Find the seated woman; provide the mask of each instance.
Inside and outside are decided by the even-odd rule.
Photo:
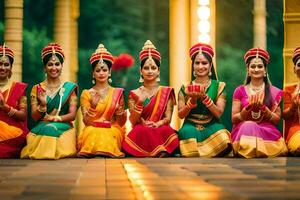
[[[182,156],[187,157],[210,157],[223,156],[227,154],[231,151],[230,133],[219,120],[224,110],[226,102],[225,83],[217,80],[212,60],[214,53],[212,47],[206,44],[198,43],[193,46],[190,50],[190,55],[192,62],[193,74],[195,78],[191,83],[182,86],[178,95],[178,115],[181,119],[185,119],[183,125],[179,131],[180,149]]]
[[[295,156],[300,156],[300,101],[300,86],[299,81],[298,83],[287,86],[284,89],[284,106],[283,117],[285,120],[285,135],[286,139],[287,147],[290,153]],[[293,58],[294,68],[294,72],[297,76],[299,80],[300,78],[300,47],[299,47],[294,50]]]
[[[172,154],[178,145],[178,138],[176,133],[170,126],[169,124],[171,120],[174,104],[176,103],[173,88],[162,86],[159,85],[160,63],[161,58],[159,53],[151,42],[152,41],[147,40],[140,54],[140,74],[141,72],[140,82],[144,84],[140,87],[130,92],[128,101],[130,114],[129,118],[133,128],[125,138],[122,146],[124,150],[132,156],[141,157],[164,157]]]
[[[14,60],[14,55],[13,50],[4,45],[0,47],[0,158],[19,158],[21,151],[25,144],[26,140],[26,136],[28,132],[27,125],[27,105],[26,92],[27,84],[20,82],[14,82],[10,80],[12,73],[12,68]]]
[[[259,48],[252,48],[246,52],[244,57],[247,73],[247,77],[244,85],[242,85],[236,88],[233,95],[232,116],[233,129],[232,132],[232,141],[235,155],[247,158],[266,157],[273,157],[286,155],[287,149],[283,138],[276,126],[280,120],[281,110],[279,105],[282,97],[282,91],[277,88],[272,86],[267,74],[267,65],[269,62],[270,57],[268,52]]]
[[[63,66],[64,54],[60,46],[54,43],[51,43],[42,50],[42,60],[44,65],[44,69],[47,76],[43,82],[33,86],[31,93],[31,108],[32,118],[37,122],[35,126],[27,136],[27,144],[21,152],[21,158],[42,159],[57,159],[67,157],[71,157],[76,155],[76,137],[72,122],[75,119],[77,107],[77,85],[70,82],[62,82],[60,78]]]
[[[109,85],[111,73],[111,69],[113,62],[113,56],[105,49],[104,45],[100,44],[95,53],[92,54],[90,61],[93,71],[93,80],[94,86],[88,90],[83,90],[80,101],[82,114],[83,114],[83,121],[86,126],[80,134],[77,141],[78,151],[77,157],[92,157],[96,156],[115,157],[117,158],[124,157],[124,153],[121,152],[121,146],[125,133],[125,129],[122,128],[126,122],[127,116],[124,107],[123,89],[119,88],[114,88]]]

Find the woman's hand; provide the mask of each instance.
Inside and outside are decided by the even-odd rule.
[[[263,105],[264,99],[264,93],[257,93],[255,94],[250,96],[249,105],[253,106],[254,107],[261,107]]]
[[[145,120],[141,118],[142,124],[144,126],[151,128],[157,128],[161,126],[160,122],[159,124],[160,121],[156,122]]]
[[[292,97],[292,109],[296,109],[300,104],[300,98],[299,94],[296,94],[296,95]]]
[[[194,103],[195,101],[196,103],[197,99],[203,100],[206,96],[206,87],[202,85],[189,85],[186,90],[185,92],[187,96],[191,97]]]

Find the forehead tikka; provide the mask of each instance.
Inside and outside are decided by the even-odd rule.
[[[101,53],[100,52],[100,57],[99,64],[102,66],[104,63],[103,57]]]
[[[56,52],[54,46],[52,46],[52,55],[51,60],[54,61],[55,61],[56,57],[55,54]]]
[[[258,47],[256,50],[256,59],[259,58]]]

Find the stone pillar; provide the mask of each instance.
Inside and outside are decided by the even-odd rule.
[[[8,47],[9,47],[14,51],[15,57],[13,67],[13,74],[11,79],[17,81],[22,81],[22,52],[23,30],[23,0],[5,0],[4,5],[4,12],[5,10],[4,19],[4,41]]]
[[[77,82],[78,62],[78,24],[77,20],[80,14],[80,10],[79,6],[80,6],[79,0],[72,0],[72,7],[71,26],[71,51],[70,72],[71,73],[70,80],[74,82]]]
[[[189,56],[190,40],[190,2],[187,0],[170,0],[169,3],[170,10],[169,14],[170,20],[169,26],[170,42],[169,50],[170,60],[170,68],[169,66],[170,72],[170,86],[174,88],[177,96],[179,90],[182,83],[189,83],[191,76],[191,64]],[[177,106],[176,106],[174,110],[172,124],[173,128],[178,129],[180,126],[181,120],[179,120]]]
[[[77,51],[78,47],[77,42],[78,44],[77,33],[77,19],[79,15],[79,0],[56,0],[55,3],[54,36],[54,41],[61,45],[65,53],[66,58],[64,63],[63,72],[63,80],[76,81],[76,77],[78,65],[78,58]]]
[[[268,48],[267,47],[266,30],[266,1],[264,0],[254,0],[253,20],[254,41],[254,47],[260,47],[264,49]]]
[[[198,26],[199,21],[200,21],[198,16],[197,11],[200,5],[198,0],[190,0],[190,18],[191,26],[190,24],[191,42],[191,46],[199,42],[199,34],[200,34]],[[216,47],[215,43],[216,39],[216,14],[216,0],[207,0],[209,4],[210,11],[210,15],[208,20],[210,23],[210,29],[209,33],[210,39],[209,46],[210,44],[213,48],[215,52],[215,55],[213,59],[214,65],[214,66],[216,69]],[[217,75],[217,70],[215,69],[215,71]]]
[[[292,60],[293,51],[295,48],[300,46],[300,36],[299,38],[300,32],[300,1],[298,0],[284,0],[284,9],[283,14],[284,28],[284,47],[283,51],[284,73],[284,85],[294,83],[298,81],[297,77],[294,73],[293,70],[293,65],[294,67]]]

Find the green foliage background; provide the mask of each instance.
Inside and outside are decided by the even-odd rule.
[[[169,67],[169,0],[80,0],[80,15],[78,22],[79,42],[79,60],[78,83],[81,91],[92,86],[91,81],[91,67],[89,63],[90,56],[99,43],[103,43],[110,52],[116,56],[122,53],[129,53],[135,58],[135,65],[126,72],[113,72],[113,86],[124,87],[127,93],[132,89],[138,87],[139,69],[138,55],[145,41],[150,38],[162,55],[161,80],[162,85],[168,85],[169,81],[168,71]],[[245,67],[243,59],[244,53],[253,45],[253,23],[252,18],[253,0],[216,0],[216,49],[218,74],[221,81],[225,81],[227,85],[227,104],[222,119],[227,128],[231,130],[231,112],[232,96],[234,89],[244,81],[245,75]],[[29,83],[28,95],[32,86],[44,79],[43,67],[40,56],[41,50],[47,43],[53,40],[54,4],[54,0],[24,0],[23,62],[23,81]],[[283,74],[283,62],[282,58],[283,40],[283,2],[279,0],[267,0],[267,48],[271,56],[271,62],[268,69],[272,82],[277,87],[282,88]],[[0,4],[0,38],[0,42],[3,43],[4,17],[4,0]],[[123,82],[120,77],[127,76],[127,82]]]

